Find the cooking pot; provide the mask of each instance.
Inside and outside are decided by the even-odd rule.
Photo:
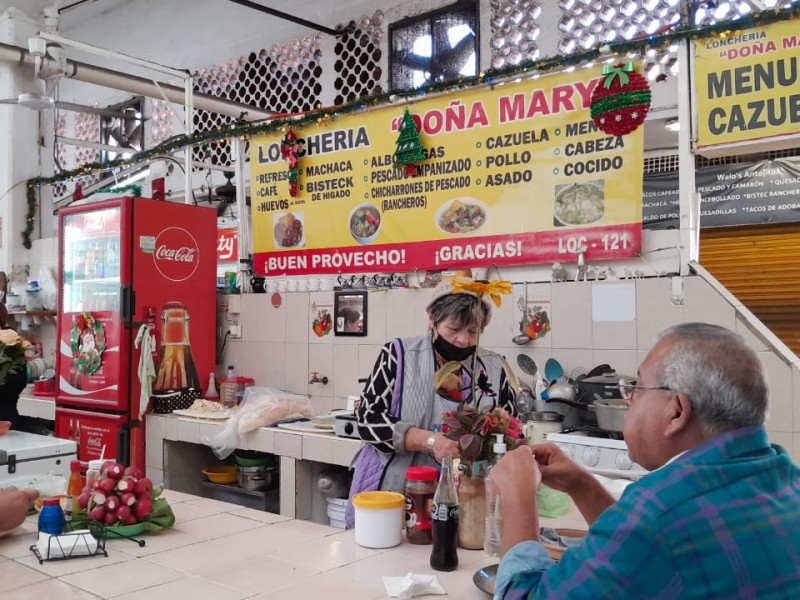
[[[523,429],[525,437],[529,438],[531,444],[547,442],[547,433],[557,433],[561,431],[564,418],[562,415],[556,412],[535,412],[530,414],[529,421],[525,424]]]
[[[620,379],[625,379],[629,381],[635,380],[637,378],[617,374],[614,370],[610,370],[602,374],[591,376],[576,380],[574,384],[576,391],[577,401],[586,404],[590,404],[599,397],[605,400],[618,400],[622,399],[621,393],[618,386]]]
[[[628,406],[626,400],[616,399],[598,399],[593,402],[593,405],[597,419],[598,426],[605,431],[616,432],[623,432],[623,427],[624,417],[628,410]]]

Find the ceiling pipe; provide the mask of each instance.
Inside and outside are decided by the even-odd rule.
[[[160,100],[165,97],[171,102],[183,104],[185,99],[184,88],[164,83],[155,84],[152,80],[72,60],[67,60],[64,76],[70,79],[98,85],[138,95],[142,95]],[[199,93],[193,94],[194,108],[229,116],[237,120],[254,121],[272,118],[274,113],[263,109]],[[12,62],[21,65],[28,65],[34,69],[34,58],[28,50],[17,46],[0,43],[0,61]],[[44,57],[45,64],[49,61],[56,65],[57,61]]]
[[[326,27],[279,10],[264,6],[248,0],[229,0],[232,2],[288,21],[334,36],[339,36],[343,34],[345,30],[337,30]]]

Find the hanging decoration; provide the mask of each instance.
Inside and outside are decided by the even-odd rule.
[[[104,326],[88,312],[84,312],[74,318],[70,336],[70,346],[75,367],[79,373],[90,375],[95,373],[100,367],[102,363],[102,355],[106,347],[106,338]]]
[[[393,167],[396,168],[404,167],[404,175],[408,177],[417,175],[418,171],[417,167],[414,163],[425,160],[425,156],[419,132],[416,123],[407,107],[403,115],[399,128],[399,135],[396,144],[396,150],[393,157]]]
[[[481,71],[477,76],[460,78],[456,81],[434,82],[419,88],[365,96],[347,104],[328,107],[319,107],[303,113],[278,116],[259,122],[221,126],[187,135],[176,135],[157,145],[130,156],[103,162],[88,163],[68,171],[62,171],[52,177],[36,177],[27,181],[27,203],[26,226],[22,232],[23,246],[29,250],[32,245],[31,235],[34,231],[38,204],[36,190],[44,185],[59,183],[91,174],[113,171],[122,167],[145,164],[190,146],[203,146],[231,138],[241,138],[246,141],[252,136],[284,130],[289,126],[300,127],[309,124],[325,125],[337,117],[391,102],[396,102],[438,92],[449,92],[487,84],[492,85],[495,80],[562,70],[592,61],[601,60],[608,56],[643,55],[650,50],[663,51],[682,40],[706,40],[714,37],[725,38],[743,30],[800,17],[800,1],[786,8],[760,11],[732,20],[726,20],[702,26],[682,26],[678,24],[668,31],[610,44],[604,43],[585,51],[568,55],[557,55],[496,69]]]
[[[601,131],[616,136],[628,134],[638,128],[644,121],[650,106],[651,94],[648,80],[635,70],[632,62],[604,65],[602,72],[603,76],[597,82],[591,97],[590,110],[592,119]]]
[[[281,142],[281,153],[283,158],[289,161],[289,191],[291,196],[296,198],[298,191],[298,180],[300,172],[299,161],[300,142],[292,130],[290,129],[284,136]]]

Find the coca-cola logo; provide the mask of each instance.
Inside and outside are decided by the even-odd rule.
[[[193,275],[199,266],[199,251],[197,242],[191,234],[183,228],[171,227],[162,231],[155,240],[154,263],[158,271],[167,279],[177,282],[184,281]]]

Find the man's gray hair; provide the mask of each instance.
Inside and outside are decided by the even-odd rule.
[[[762,425],[765,421],[769,398],[769,389],[763,365],[757,354],[740,335],[720,326],[703,323],[684,323],[672,327],[659,334],[658,340],[671,340],[673,345],[656,374],[660,384],[689,396],[694,413],[707,433],[718,433],[747,426]]]

